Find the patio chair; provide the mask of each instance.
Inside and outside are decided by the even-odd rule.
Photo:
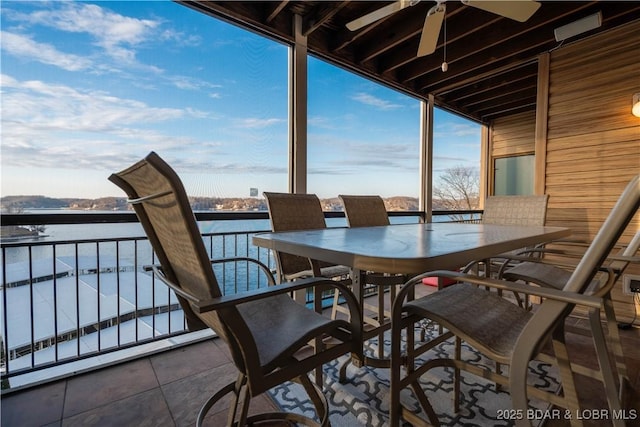
[[[486,198],[482,218],[482,224],[541,226],[545,225],[548,200],[548,195],[541,195],[517,196],[490,196]],[[488,277],[495,274],[503,264],[505,258],[498,256],[488,260],[478,260],[471,263],[464,267],[463,271],[468,272],[475,268],[478,273],[483,266],[484,268],[484,274]],[[526,248],[519,250],[512,251],[506,254],[508,256],[517,254]]]
[[[339,195],[349,227],[385,226],[390,224],[384,200],[380,196],[374,195]]]
[[[230,393],[233,397],[227,421],[229,426],[244,425],[263,420],[282,419],[314,426],[328,425],[328,408],[326,399],[321,390],[312,384],[307,374],[311,370],[346,353],[360,357],[362,351],[361,326],[356,322],[329,319],[293,301],[289,295],[293,291],[318,286],[342,289],[344,297],[358,319],[359,306],[352,293],[341,283],[315,278],[274,286],[274,280],[268,268],[257,260],[244,257],[219,260],[210,260],[184,189],[178,175],[154,152],[121,172],[112,174],[109,179],[124,190],[140,221],[159,260],[159,265],[151,267],[155,275],[175,292],[190,322],[189,327],[209,327],[228,344],[232,359],[238,370],[237,379],[220,390],[205,402],[197,417],[197,425],[201,425],[205,416],[214,404]],[[247,416],[247,412],[251,398],[288,380],[299,381],[309,395],[317,411],[318,420],[294,414],[275,412]],[[233,295],[223,295],[216,279],[211,263],[220,261],[250,263],[257,265],[273,285]],[[306,344],[312,340],[320,341],[325,338],[332,340],[332,346],[315,345],[315,352],[306,351]]]
[[[508,196],[490,196],[486,198],[482,218],[482,224],[538,226],[545,225],[548,200],[548,195],[530,195],[526,196],[510,195]],[[475,270],[476,274],[482,273],[487,277],[497,277],[507,266],[506,259],[510,259],[530,248],[522,248],[487,259],[474,261],[465,266],[461,271],[468,272]],[[514,293],[515,297],[519,304],[527,306],[529,302],[528,297]],[[440,278],[441,282],[446,279]]]
[[[269,192],[263,192],[268,208],[272,232],[322,229],[326,228],[326,222],[319,198],[314,194],[300,194]],[[339,281],[347,286],[351,285],[350,268],[346,266],[332,264],[278,251],[273,251],[276,262],[277,283],[311,277],[319,277]],[[325,290],[316,286],[313,298],[315,311],[322,312],[322,302]],[[301,304],[305,304],[308,296],[305,292],[297,292],[294,298]],[[316,369],[316,381],[318,385],[322,384],[322,373],[321,369]],[[336,312],[332,311],[331,318],[336,319]]]
[[[548,200],[548,195],[531,195],[529,196],[489,196],[485,201],[485,205],[482,217],[482,223],[487,224],[512,225],[544,225],[546,219],[546,215]]]
[[[565,342],[564,332],[565,320],[576,305],[584,306],[595,312],[590,318],[590,326],[605,392],[611,413],[622,410],[618,394],[619,387],[616,366],[610,359],[606,341],[600,320],[600,312],[605,304],[602,297],[587,294],[589,285],[640,206],[640,174],[629,183],[587,250],[561,290],[534,286],[457,272],[435,271],[424,274],[455,278],[463,282],[421,298],[404,302],[409,290],[420,281],[421,275],[414,278],[404,286],[398,294],[392,310],[392,353],[390,415],[391,425],[397,427],[402,417],[417,424],[425,422],[400,404],[400,391],[409,386],[413,391],[432,424],[439,424],[436,415],[419,383],[419,377],[434,367],[448,366],[464,370],[509,387],[514,413],[524,415],[515,420],[516,426],[529,426],[531,421],[526,417],[529,396],[546,400],[555,405],[569,409],[575,415],[579,409],[579,400],[574,383],[571,363]],[[457,354],[452,358],[433,359],[418,367],[414,366],[415,357],[434,345],[429,343],[415,347],[412,335],[407,335],[407,348],[402,352],[400,337],[402,330],[425,318],[435,320],[446,328],[451,335],[463,340],[492,360],[509,366],[508,377],[470,362],[460,360]],[[550,340],[562,383],[562,395],[544,392],[527,384],[528,364]],[[481,287],[513,291],[543,297],[542,303],[533,312],[521,307]],[[624,419],[613,419],[614,426],[624,426]],[[577,417],[572,417],[571,425],[581,425],[582,421]],[[404,361],[406,375],[401,378],[401,367]]]
[[[272,231],[276,232],[318,229],[326,228],[326,224],[320,201],[315,194],[299,194],[268,192],[263,193],[267,202]],[[330,278],[339,278],[347,283],[350,271],[346,266],[333,265],[299,256],[275,251],[274,255],[276,259],[277,277],[279,283],[312,276]]]
[[[621,386],[620,395],[622,399],[629,385],[626,363],[618,330],[618,324],[611,296],[611,292],[631,262],[640,263],[640,257],[635,256],[640,248],[640,231],[637,231],[628,244],[620,247],[615,255],[609,255],[596,275],[591,281],[584,293],[588,295],[594,295],[603,298],[603,307],[610,346],[615,358]],[[523,282],[560,290],[564,288],[576,266],[576,257],[584,256],[584,251],[576,252],[577,243],[573,243],[571,249],[541,248],[529,251],[535,253],[537,257],[514,257],[520,262],[506,269],[500,276],[506,280]],[[595,378],[600,378],[600,371],[588,369],[580,365],[573,365],[574,371]],[[588,317],[595,317],[590,320],[594,322],[599,320],[600,313],[595,310],[588,310]],[[584,334],[586,330],[568,325],[564,329],[575,333]],[[540,255],[551,254],[552,258],[546,257],[541,259]],[[506,260],[504,264],[509,264],[510,260]]]
[[[364,316],[365,323],[374,327],[370,332],[365,330],[364,335],[364,340],[377,335],[379,341],[377,358],[384,359],[384,331],[388,329],[391,316],[390,306],[395,298],[397,288],[406,282],[408,276],[401,274],[389,274],[381,272],[366,272],[366,286],[377,288],[377,306],[365,304],[364,309],[374,313],[375,317]],[[375,195],[338,195],[343,205],[348,227],[386,226],[390,225],[386,208],[382,198]],[[338,303],[339,295],[335,294],[333,308],[334,312],[343,309]],[[385,288],[388,288],[389,302],[389,309],[385,309]]]

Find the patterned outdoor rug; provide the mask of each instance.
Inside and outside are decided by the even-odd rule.
[[[338,380],[339,369],[347,355],[343,357],[324,366],[325,394],[329,401],[331,426],[336,427],[368,426],[375,427],[388,425],[389,407],[389,369],[365,367],[357,368],[350,364],[347,371],[347,384],[340,384]],[[453,368],[435,368],[426,373],[422,378],[421,382],[428,397],[443,426],[508,426],[514,424],[504,412],[512,407],[508,393],[496,390],[494,383],[462,371],[461,396],[461,407],[459,413],[454,413],[453,404]],[[293,383],[287,383],[273,389],[269,393],[284,411],[301,413],[313,417],[315,412],[302,387]],[[531,362],[529,383],[546,390],[557,391],[560,387],[556,368],[550,365],[538,362]],[[495,369],[495,364],[474,350],[469,345],[462,343],[462,359]],[[435,357],[447,357],[452,354],[454,345],[452,339],[439,345],[422,356],[425,360]],[[401,399],[406,406],[417,411],[421,408],[408,388],[401,393]],[[532,401],[530,405],[532,415],[540,417],[548,407],[548,403]],[[373,352],[376,345],[376,340],[370,340],[367,351]],[[434,329],[430,328],[428,333],[435,334]],[[531,419],[533,425],[537,424],[535,419]]]

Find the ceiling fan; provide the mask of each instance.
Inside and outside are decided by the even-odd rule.
[[[463,4],[483,10],[521,22],[528,20],[537,10],[540,6],[539,2],[531,0],[504,1],[472,0],[461,0]],[[429,9],[424,24],[418,49],[417,56],[424,56],[433,53],[436,48],[446,9],[445,0],[436,0],[436,5]],[[421,0],[399,0],[365,15],[346,24],[348,30],[355,31],[405,8],[418,4]]]

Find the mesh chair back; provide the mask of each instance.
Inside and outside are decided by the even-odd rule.
[[[486,224],[515,225],[545,225],[548,197],[548,195],[540,196],[491,196],[486,199],[484,210],[482,217],[482,222]]]
[[[146,233],[162,267],[162,271],[169,280],[178,285],[187,293],[197,299],[203,300],[222,296],[184,188],[178,176],[157,154],[152,152],[147,157],[121,172],[112,174],[109,179],[125,191]],[[185,298],[178,296],[188,321],[189,329],[201,329],[205,327],[201,316],[196,316]],[[226,335],[216,312],[207,313],[206,326],[212,327],[219,335]]]
[[[264,195],[267,201],[272,229],[275,232],[320,229],[326,228],[326,224],[320,201],[316,195],[312,194],[294,194],[286,193],[264,192]],[[307,258],[284,253],[276,253],[276,256],[281,275],[290,275],[312,269]]]
[[[390,224],[384,201],[381,197],[374,195],[338,195],[342,202],[349,227],[382,226]]]

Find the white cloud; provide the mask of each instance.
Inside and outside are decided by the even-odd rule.
[[[25,58],[34,59],[45,64],[53,65],[69,71],[78,71],[91,68],[92,63],[89,59],[76,55],[61,52],[52,45],[44,43],[39,43],[26,36],[4,31],[0,31],[0,38],[2,41],[2,49],[6,52],[15,56]]]
[[[309,127],[315,127],[319,129],[328,130],[335,130],[339,127],[335,124],[336,121],[324,116],[310,116],[307,122]]]
[[[309,149],[314,150],[321,146],[324,152],[335,153],[323,159],[318,158],[314,159],[308,173],[319,173],[323,170],[330,170],[335,174],[362,174],[363,170],[411,171],[418,168],[418,144],[406,143],[367,143],[339,137],[326,138],[321,135],[311,134],[309,138]]]
[[[479,137],[480,130],[480,126],[473,124],[469,124],[457,123],[452,125],[452,129],[455,136],[475,136]]]
[[[202,38],[198,35],[190,34],[186,34],[182,32],[177,31],[174,29],[166,29],[161,32],[160,39],[164,41],[171,41],[175,42],[178,46],[188,47],[199,46],[202,42]]]
[[[437,130],[434,134],[439,137],[451,137],[453,136],[458,137],[473,136],[479,138],[480,129],[480,125],[469,123],[465,123],[447,122],[445,123],[441,123],[437,125]]]
[[[284,119],[272,118],[263,119],[257,118],[245,118],[243,119],[239,119],[235,121],[236,126],[243,128],[250,128],[254,129],[259,128],[264,128],[278,124],[286,122]]]
[[[222,88],[222,85],[218,84],[211,83],[194,77],[184,76],[171,76],[167,78],[173,85],[180,89],[184,90],[188,90],[199,91],[205,89],[215,89]]]
[[[95,4],[69,2],[59,9],[35,11],[26,18],[32,23],[40,24],[64,31],[75,33],[88,33],[96,39],[96,44],[104,48],[112,57],[124,60],[132,60],[136,53],[122,46],[134,46],[146,40],[161,22],[152,20],[133,18],[114,13]]]
[[[40,81],[29,81],[19,82],[13,78],[14,85],[7,86],[17,90],[3,94],[3,120],[14,120],[27,121],[32,125],[69,130],[107,130],[134,123],[148,123],[180,118],[188,114],[187,110],[151,107],[137,100],[114,97],[105,92],[93,91],[83,91],[66,86],[47,83]],[[34,102],[41,105],[39,109],[29,108],[25,111],[24,106],[35,107]]]
[[[199,145],[193,138],[163,132],[164,125],[194,119],[211,118],[210,113],[194,109],[166,108],[150,106],[141,101],[114,96],[103,91],[85,91],[62,85],[50,84],[38,80],[22,81],[8,75],[0,75],[0,81],[3,87],[2,122],[3,135],[2,146],[3,154],[2,159],[3,165],[24,165],[57,167],[64,164],[66,168],[78,168],[89,161],[105,162],[104,152],[110,152],[116,144],[118,153],[147,151],[158,148],[181,150],[190,145]]]
[[[74,33],[88,33],[95,37],[101,46],[109,47],[124,44],[135,45],[146,40],[151,30],[157,27],[160,23],[149,19],[132,18],[114,13],[95,4],[68,2],[64,7],[59,9],[33,12],[30,16],[30,22],[49,26],[57,29]]]
[[[359,92],[352,96],[351,99],[369,106],[371,106],[381,110],[390,110],[397,109],[403,107],[399,104],[395,104],[387,100],[385,100],[363,92]]]

